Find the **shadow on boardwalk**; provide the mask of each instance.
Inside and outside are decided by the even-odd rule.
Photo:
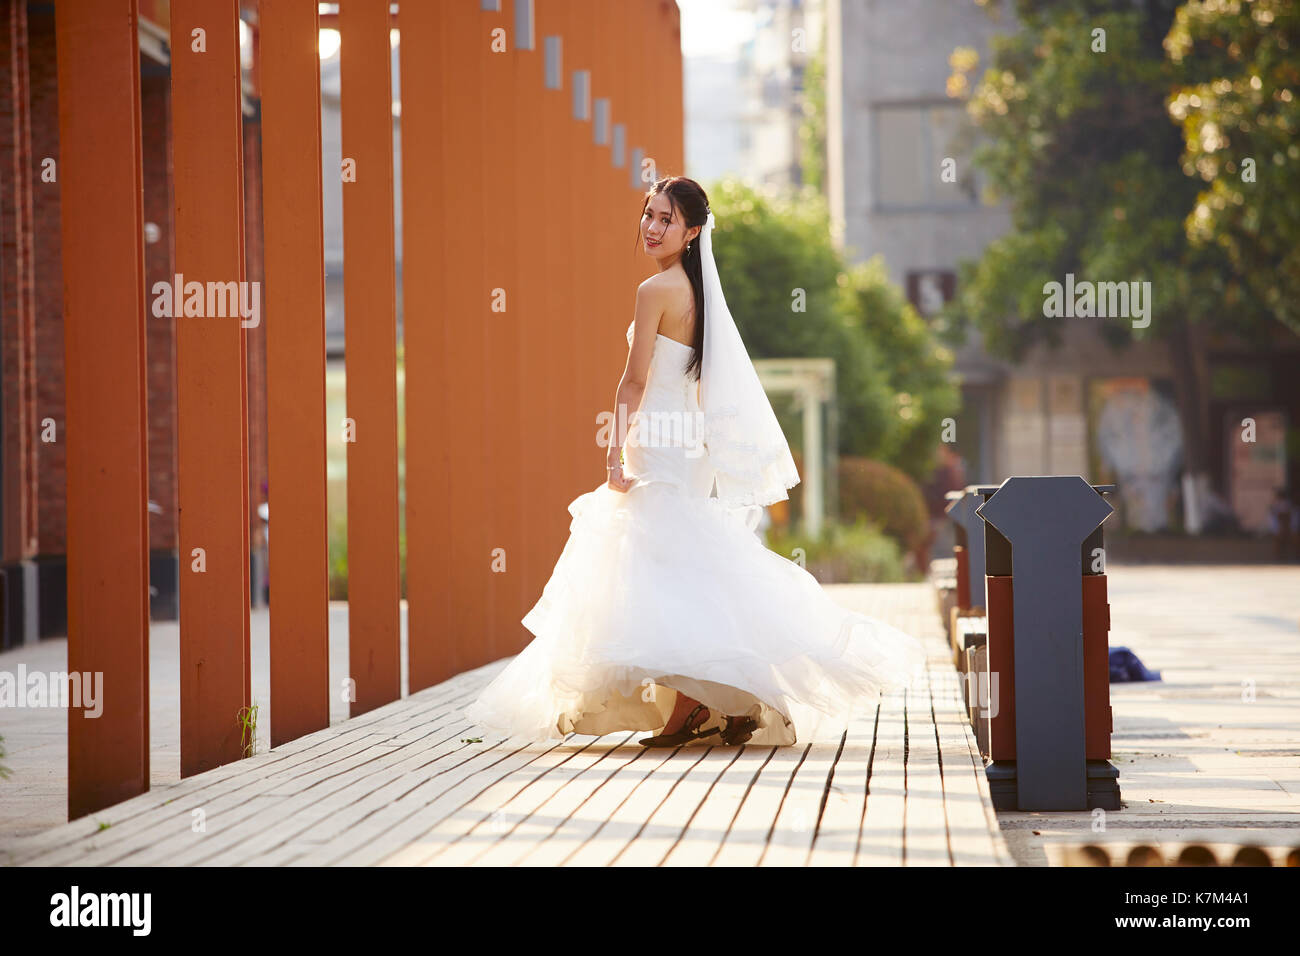
[[[430,865],[501,864],[552,865],[1000,865],[1010,863],[946,651],[929,585],[831,586],[836,600],[916,634],[930,651],[930,672],[909,690],[882,698],[847,727],[816,727],[794,747],[697,747],[647,752],[630,733],[537,742],[490,737],[468,743],[478,731],[461,717],[463,709],[506,662],[499,661],[261,754],[187,779],[155,785],[151,791],[85,818],[6,842],[0,860],[17,865]]]

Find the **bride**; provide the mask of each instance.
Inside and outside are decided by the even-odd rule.
[[[712,251],[714,220],[704,190],[691,178],[670,177],[657,180],[647,194],[640,225],[640,242],[660,271],[639,285],[607,459],[608,482],[569,503],[570,535],[540,598],[521,621],[535,636],[465,711],[474,724],[529,739],[643,730],[658,732],[639,741],[644,746],[795,744],[798,730],[827,717],[843,724],[883,692],[905,686],[924,668],[925,654],[915,637],[835,604],[807,570],[766,548],[754,532],[763,507],[779,500],[800,480],[786,441],[725,302]]]

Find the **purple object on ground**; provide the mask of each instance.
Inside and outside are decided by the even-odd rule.
[[[1145,667],[1139,658],[1126,647],[1110,647],[1109,652],[1109,665],[1110,679],[1111,683],[1161,680],[1160,671],[1152,671]]]

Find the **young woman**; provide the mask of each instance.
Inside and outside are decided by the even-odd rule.
[[[522,622],[536,637],[483,691],[465,712],[474,723],[527,739],[642,730],[659,732],[639,741],[645,746],[794,744],[798,729],[826,714],[847,724],[853,710],[872,704],[880,692],[904,686],[924,668],[925,652],[912,636],[835,604],[807,570],[764,547],[754,531],[763,507],[781,499],[800,480],[786,441],[725,303],[711,248],[714,220],[704,190],[691,179],[670,176],[653,183],[643,207],[639,242],[660,270],[638,287],[627,362],[615,396],[616,420],[607,458],[608,482],[570,502],[571,533],[540,598]]]

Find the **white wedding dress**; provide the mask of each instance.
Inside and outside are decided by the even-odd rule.
[[[749,715],[759,722],[748,744],[789,745],[798,741],[797,730],[829,717],[845,726],[853,713],[874,706],[879,694],[905,686],[924,668],[925,654],[919,642],[908,634],[836,604],[806,569],[766,548],[745,522],[711,496],[715,477],[692,424],[701,419],[697,383],[684,372],[693,348],[659,333],[639,414],[631,419],[624,448],[625,473],[636,482],[625,494],[604,484],[569,503],[570,535],[539,600],[521,621],[536,636],[466,709],[466,718],[485,728],[531,740],[632,730],[659,731],[667,724],[679,691],[708,705],[710,714],[702,729],[721,725],[724,715]],[[693,743],[716,745],[722,740],[715,734]]]

